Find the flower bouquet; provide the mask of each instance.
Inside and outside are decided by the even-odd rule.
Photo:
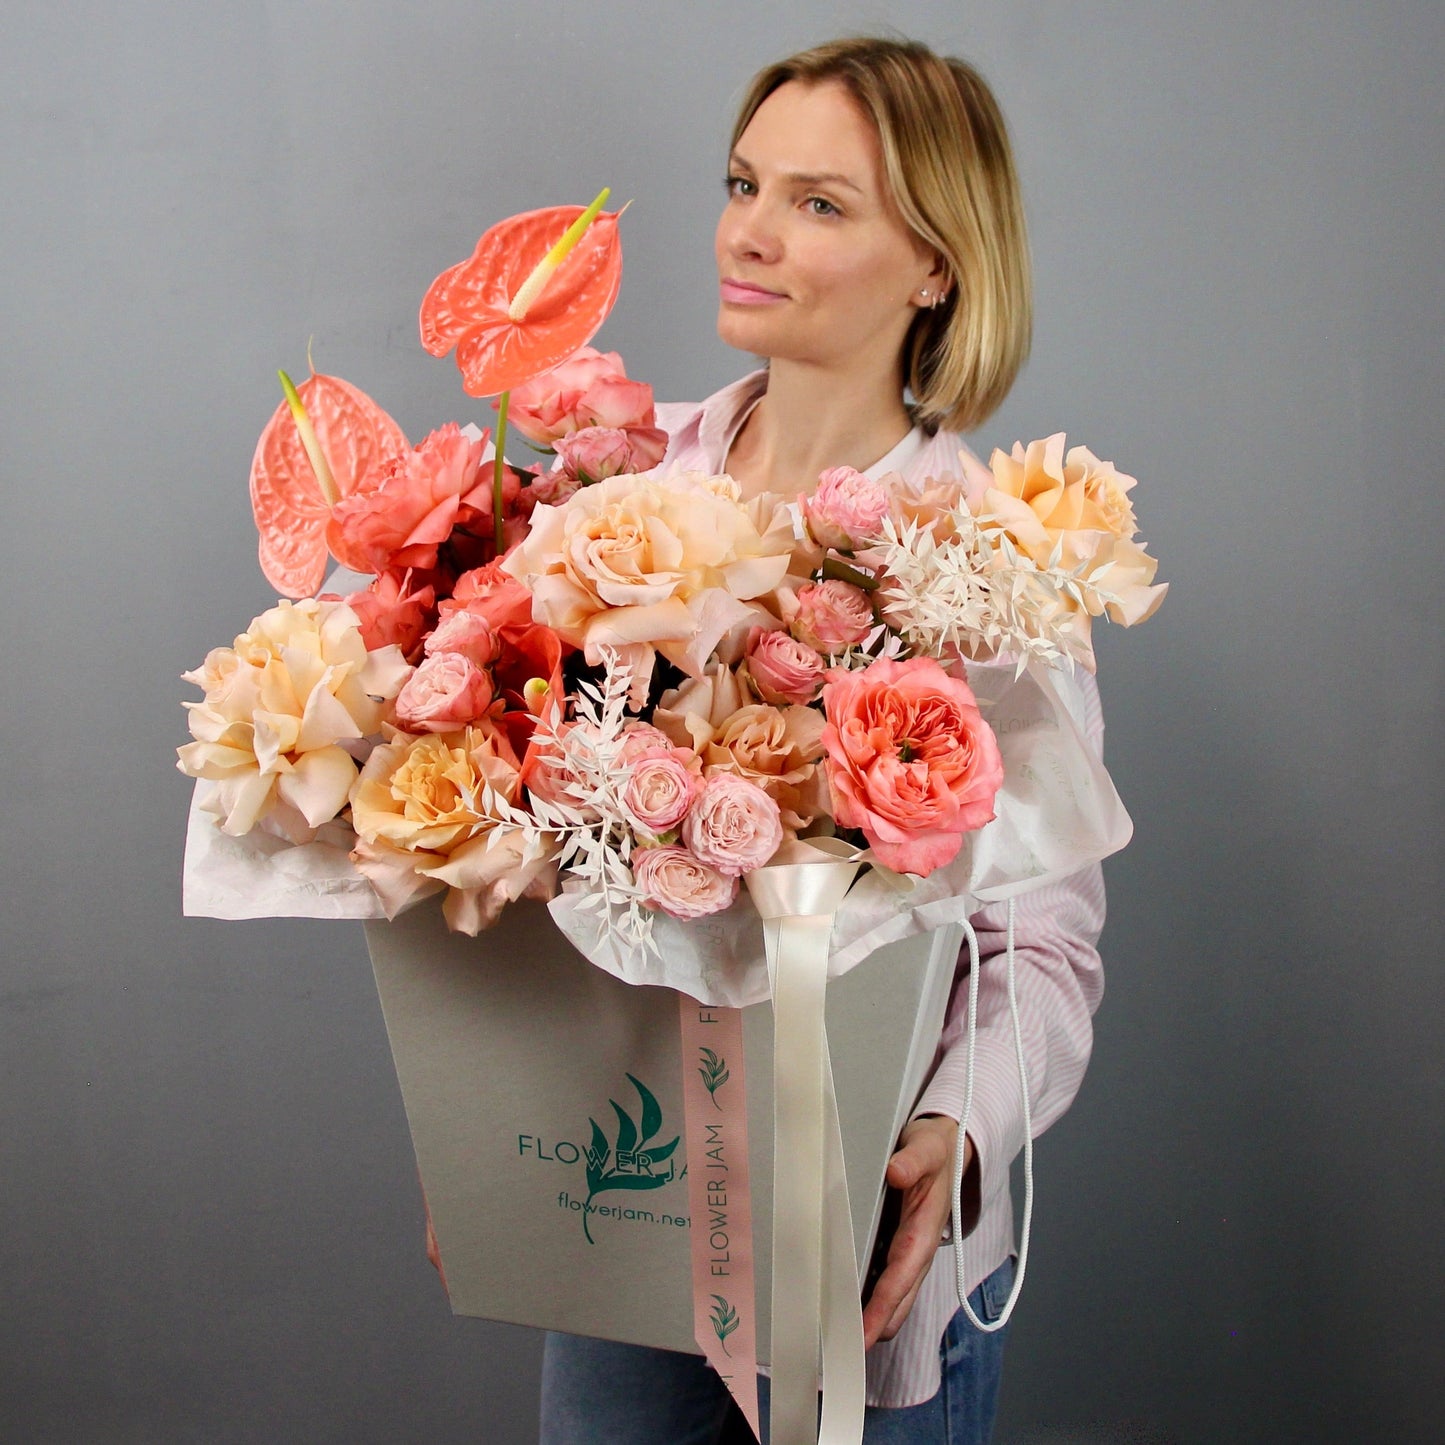
[[[262,571],[284,597],[185,678],[200,687],[179,767],[198,781],[187,852],[187,912],[392,918],[437,894],[449,929],[475,936],[520,899],[540,900],[577,950],[623,981],[665,984],[722,1011],[774,998],[780,1039],[799,969],[818,984],[801,1030],[822,1041],[821,984],[897,940],[965,921],[980,900],[1009,897],[1121,847],[1129,825],[1099,760],[1081,734],[1071,669],[1092,666],[1091,620],[1144,621],[1165,592],[1137,539],[1128,478],[1058,434],[912,486],[838,467],[805,496],[746,496],[731,477],[670,469],[649,386],[628,378],[620,357],[589,348],[621,283],[618,214],[604,211],[605,190],[591,206],[538,210],[491,227],[468,259],[438,276],[421,304],[421,342],[437,356],[453,350],[468,395],[495,398],[495,428],[447,423],[413,447],[383,409],[347,381],[314,372],[286,395],[260,437],[250,475]],[[542,458],[524,467],[505,459],[509,436],[519,432]],[[822,1094],[807,1128],[837,1134]],[[810,945],[789,937],[799,919],[824,920]],[[817,1333],[798,1346],[809,1393]],[[854,1268],[851,1236],[834,1254]]]

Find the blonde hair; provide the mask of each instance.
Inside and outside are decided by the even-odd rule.
[[[1002,402],[1029,354],[1032,326],[1032,280],[1023,204],[1006,127],[995,97],[979,73],[961,59],[939,56],[919,42],[855,36],[808,49],[764,68],[752,80],[738,112],[731,143],[734,148],[762,102],[785,82],[840,82],[874,123],[894,200],[906,224],[946,261],[947,300],[932,309],[920,309],[902,349],[906,382],[914,398],[914,415],[927,429],[970,430],[984,421]]]

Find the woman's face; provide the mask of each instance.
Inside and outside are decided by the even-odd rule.
[[[791,80],[764,100],[740,138],[729,163],[728,198],[717,228],[715,248],[720,280],[719,335],[726,344],[761,356],[820,364],[833,369],[896,363],[925,286],[936,294],[935,255],[902,221],[888,189],[879,141],[871,123],[842,85],[831,81],[810,85]]]

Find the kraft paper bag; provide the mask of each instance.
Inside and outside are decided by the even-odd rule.
[[[670,988],[625,984],[576,953],[540,904],[513,903],[495,927],[475,939],[448,932],[434,899],[389,923],[367,922],[366,933],[393,1055],[454,1313],[694,1352],[689,1202],[684,1139],[678,995]],[[954,926],[888,944],[828,987],[827,1017],[862,1278],[877,1227],[886,1163],[932,1063],[955,971],[961,930]],[[772,1138],[772,1007],[764,1002],[743,1011],[760,1361],[768,1362]],[[728,1210],[708,1210],[709,1247],[724,1257],[732,1246]],[[601,1187],[589,1190],[588,1150],[607,1149],[607,1167],[592,1170]]]

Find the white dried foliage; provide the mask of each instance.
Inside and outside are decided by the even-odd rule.
[[[620,763],[633,669],[609,649],[603,649],[604,680],[601,688],[585,680],[572,695],[576,726],[560,729],[544,718],[534,737],[566,800],[548,801],[533,795],[530,800],[534,828],[548,835],[559,869],[583,885],[581,910],[597,915],[599,932],[620,933],[623,943],[656,955],[657,947],[652,935],[653,914],[645,904],[629,863],[636,838],[622,795],[633,769]]]
[[[883,617],[901,635],[910,652],[940,658],[957,655],[978,659],[1008,652],[1017,655],[1020,672],[1031,657],[1047,663],[1090,663],[1089,616],[1113,598],[1097,583],[1107,568],[1087,577],[1087,562],[1072,570],[1062,566],[1061,549],[1056,546],[1045,567],[1020,552],[1006,531],[961,509],[950,517],[957,534],[941,542],[930,529],[910,520],[900,527],[893,517],[884,519],[882,539],[869,548],[885,574],[878,596]]]

